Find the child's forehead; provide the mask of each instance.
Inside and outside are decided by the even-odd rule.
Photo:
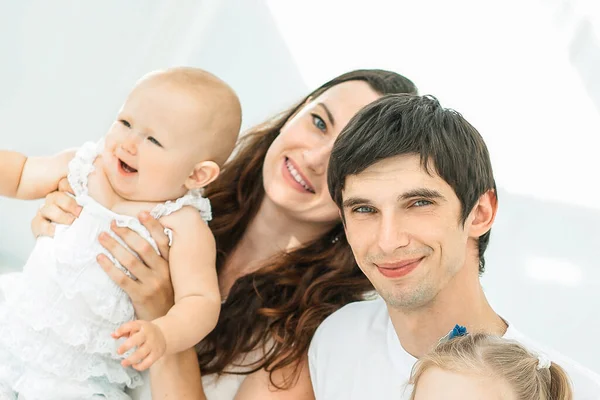
[[[177,140],[182,139],[192,141],[205,140],[203,132],[210,131],[210,113],[203,104],[177,92],[161,90],[144,90],[133,93],[124,104],[120,112],[123,118],[131,119],[132,123],[139,128],[156,134],[160,133],[167,134]]]
[[[135,88],[127,98],[123,106],[123,109],[135,110],[139,112],[149,112],[155,114],[169,114],[178,117],[190,118],[194,120],[210,115],[211,102],[204,94],[199,91],[186,88],[179,85],[158,85],[154,86],[144,86]]]
[[[459,372],[451,371],[437,367],[431,367],[424,371],[417,384],[415,400],[425,400],[442,398],[450,400],[473,400],[483,398],[491,400],[496,400],[505,399],[512,400],[517,398],[511,397],[512,391],[505,381],[491,377],[479,371]]]

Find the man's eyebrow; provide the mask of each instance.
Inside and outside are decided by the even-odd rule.
[[[355,197],[351,197],[343,201],[342,207],[344,208],[348,208],[361,204],[365,204],[370,202],[368,199]]]
[[[445,198],[439,191],[431,189],[423,188],[416,189],[410,190],[401,194],[397,197],[397,201],[409,200],[415,198],[434,199],[445,200]],[[349,208],[357,205],[368,204],[372,202],[369,199],[360,197],[351,197],[343,201],[342,206],[344,208]]]
[[[330,120],[331,125],[335,126],[335,120],[330,110],[324,103],[320,102],[317,104],[321,106],[325,111],[329,120]]]
[[[445,200],[444,196],[438,191],[433,189],[423,188],[419,188],[417,189],[413,189],[399,195],[397,199],[398,201],[411,199],[414,198],[437,199]]]

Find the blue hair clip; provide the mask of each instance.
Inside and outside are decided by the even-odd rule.
[[[454,328],[449,332],[447,336],[448,340],[450,340],[454,338],[467,335],[467,331],[466,327],[456,324]]]
[[[439,343],[442,344],[440,343],[446,342],[457,337],[464,336],[468,334],[466,327],[456,324],[454,328],[446,335],[440,339]]]

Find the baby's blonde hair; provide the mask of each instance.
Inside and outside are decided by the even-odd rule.
[[[413,400],[418,387],[419,380],[425,371],[433,366],[444,370],[459,373],[465,373],[483,375],[501,379],[508,383],[513,390],[518,400],[572,400],[573,396],[570,382],[566,373],[561,367],[554,363],[547,367],[540,363],[539,356],[530,352],[517,342],[508,340],[495,336],[477,333],[458,337],[439,344],[433,351],[419,359],[413,368],[410,381],[414,388],[411,398]]]

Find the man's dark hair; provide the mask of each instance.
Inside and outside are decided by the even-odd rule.
[[[496,187],[488,151],[483,139],[476,129],[463,118],[461,114],[451,109],[443,108],[434,96],[401,95],[393,94],[384,96],[361,110],[348,124],[340,134],[333,147],[328,169],[328,182],[330,193],[337,205],[342,209],[342,193],[346,179],[350,175],[358,174],[377,162],[388,158],[402,155],[415,154],[420,156],[422,166],[430,175],[437,174],[452,187],[461,204],[461,221],[463,225],[478,200],[483,194],[492,189],[497,197]],[[484,253],[489,242],[490,230],[480,237],[478,242],[479,258],[479,272],[483,274],[485,267]]]

